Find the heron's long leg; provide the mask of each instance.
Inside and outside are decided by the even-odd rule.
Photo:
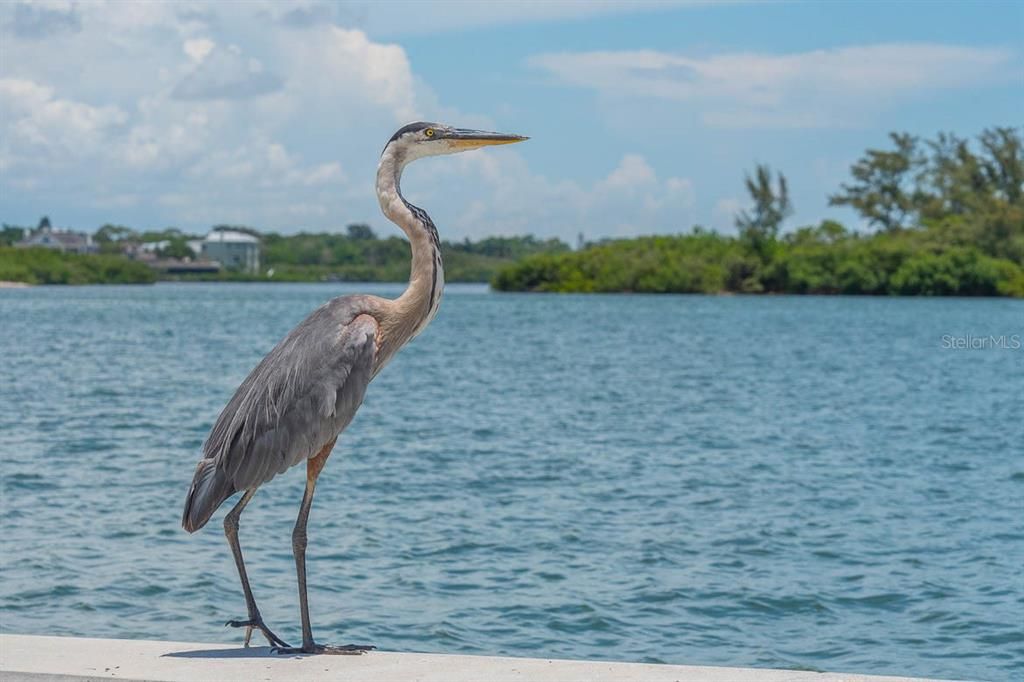
[[[303,642],[301,648],[277,647],[278,653],[317,653],[340,654],[360,654],[375,648],[371,646],[350,645],[344,646],[329,646],[317,645],[313,639],[308,606],[305,557],[307,542],[306,528],[317,479],[333,448],[335,441],[331,440],[315,457],[307,460],[307,480],[303,498],[293,533],[293,551],[296,563],[300,604]]]
[[[306,529],[317,479],[333,448],[335,441],[331,440],[315,457],[307,460],[307,480],[303,498],[296,523],[293,532],[293,551],[296,563],[296,569],[298,582],[302,631],[302,649],[307,653],[313,653],[315,649],[312,633],[308,606],[305,557],[307,544],[307,533]]]
[[[245,492],[239,501],[225,517],[224,522],[225,535],[231,548],[244,592],[248,616],[248,621],[228,621],[226,625],[237,627],[246,627],[246,631],[244,645],[248,648],[253,628],[259,628],[272,646],[286,646],[288,645],[265,626],[251,590],[238,537],[239,521],[242,512],[255,493],[255,488]]]

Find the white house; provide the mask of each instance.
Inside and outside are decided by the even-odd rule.
[[[248,272],[257,272],[260,268],[260,243],[258,238],[244,232],[233,230],[212,230],[202,242],[202,255],[207,259],[217,261],[226,268],[240,270]]]
[[[90,234],[61,230],[55,230],[47,223],[15,244],[23,248],[40,247],[47,248],[67,253],[93,253],[99,250]]]

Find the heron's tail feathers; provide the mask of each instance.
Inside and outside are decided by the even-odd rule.
[[[192,483],[187,496],[182,519],[182,525],[185,530],[192,533],[202,528],[221,504],[236,491],[230,480],[216,465],[215,460],[204,458],[198,463]]]

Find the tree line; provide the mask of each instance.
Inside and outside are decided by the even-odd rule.
[[[737,236],[726,236],[694,228],[690,234],[599,242],[574,253],[533,255],[498,272],[492,283],[495,288],[509,291],[739,293],[954,295],[993,295],[1024,296],[1024,142],[1018,129],[998,127],[985,130],[972,141],[946,132],[926,141],[905,133],[891,133],[889,148],[868,150],[850,168],[850,179],[828,198],[831,205],[852,207],[873,231],[859,233],[831,220],[782,234],[782,225],[794,213],[786,177],[761,164],[743,179],[752,206],[736,215]]]
[[[144,264],[117,255],[97,254],[65,254],[54,250],[39,248],[23,249],[0,245],[0,281],[23,282],[29,284],[64,284],[69,285],[92,284],[148,284],[156,281],[156,272]]]
[[[407,240],[396,235],[381,239],[368,224],[356,223],[347,226],[343,232],[302,232],[291,234],[259,231],[245,225],[217,225],[210,229],[240,231],[258,237],[261,247],[261,269],[258,274],[226,270],[216,273],[159,275],[164,278],[247,281],[404,281],[409,277],[410,253]],[[0,278],[39,283],[58,283],[82,278],[69,276],[72,261],[79,270],[91,261],[96,263],[96,272],[110,272],[108,263],[120,260],[135,247],[146,244],[160,244],[153,252],[161,259],[193,259],[197,257],[189,243],[204,238],[173,227],[142,231],[123,225],[105,224],[91,234],[103,261],[94,255],[72,256],[52,252],[29,255],[42,249],[7,249],[30,233],[32,228],[3,224],[0,238]],[[489,237],[478,240],[443,241],[441,246],[448,281],[488,282],[501,267],[533,254],[567,252],[571,247],[557,239],[541,239],[528,235],[512,237]],[[30,277],[18,263],[31,261],[37,266]],[[43,217],[36,229],[50,226],[49,217]],[[139,273],[138,269],[125,266],[124,272]],[[66,260],[68,267],[57,267]]]
[[[735,216],[736,236],[726,236],[696,227],[687,234],[585,243],[575,252],[560,240],[521,236],[442,242],[448,281],[490,281],[496,289],[514,291],[854,294],[953,295],[1024,295],[1024,143],[1018,128],[989,128],[971,140],[946,133],[924,140],[906,133],[891,133],[887,148],[867,150],[850,168],[850,177],[829,198],[830,205],[852,207],[870,228],[860,232],[830,220],[786,232],[782,229],[794,211],[785,175],[761,164],[743,178],[751,206]],[[349,224],[343,232],[264,233],[247,226],[221,225],[212,228],[245,231],[261,239],[262,272],[183,276],[188,278],[278,281],[402,281],[408,278],[409,246],[401,236],[379,237],[368,224]],[[152,281],[152,274],[122,256],[127,245],[160,242],[159,257],[184,259],[195,257],[187,242],[201,237],[172,227],[141,231],[123,225],[105,224],[93,233],[100,255],[74,256],[8,248],[29,233],[29,228],[4,224],[0,233],[0,279],[40,282]],[[38,226],[50,225],[45,216]]]

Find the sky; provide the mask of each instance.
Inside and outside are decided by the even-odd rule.
[[[149,230],[172,226],[195,233],[225,222],[281,232],[340,231],[351,222],[368,222],[381,236],[398,232],[380,215],[372,185],[382,145],[404,122],[424,120],[531,136],[522,144],[418,161],[407,168],[402,185],[407,199],[429,210],[445,239],[527,234],[567,240],[687,232],[695,225],[732,234],[736,212],[747,206],[743,176],[760,162],[786,173],[795,209],[786,230],[832,218],[861,230],[857,215],[827,203],[865,148],[886,146],[889,130],[930,137],[942,130],[972,137],[990,125],[1024,125],[1024,2],[566,2],[228,2],[0,2],[0,221],[33,226],[44,213],[58,226],[90,231],[107,222]]]

